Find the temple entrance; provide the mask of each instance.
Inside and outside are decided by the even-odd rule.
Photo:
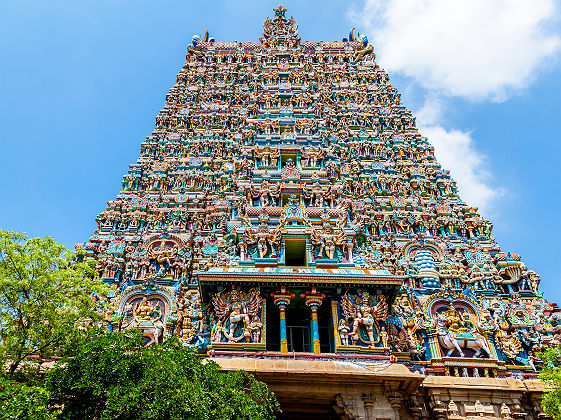
[[[289,353],[307,352],[312,353],[314,350],[313,346],[312,321],[312,310],[305,304],[305,300],[299,297],[302,290],[295,289],[294,292],[296,296],[286,308],[285,313],[286,327],[287,349]],[[318,318],[318,328],[321,353],[333,353],[335,347],[333,333],[331,306],[329,299],[325,299],[323,303],[319,307],[317,312]],[[273,304],[273,299],[267,299],[266,350],[274,352],[281,351],[280,328],[280,311],[277,305]]]
[[[279,323],[280,317],[280,311],[278,307],[274,304],[272,299],[267,299],[267,320],[266,329],[267,333],[266,342],[266,350],[276,352],[280,351],[280,327]]]
[[[320,338],[320,349],[321,353],[334,353],[335,345],[334,347],[333,330],[331,308],[331,304],[329,299],[325,299],[321,306],[319,307],[318,312],[319,340]]]
[[[300,301],[301,302],[295,302],[294,306],[290,305],[286,312],[287,333],[288,349],[289,352],[312,352],[313,350],[310,331],[311,329],[311,313],[309,308],[304,305],[304,302]]]

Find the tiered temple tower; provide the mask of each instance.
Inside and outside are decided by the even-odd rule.
[[[502,250],[491,234],[492,224],[459,198],[456,183],[435,159],[432,146],[415,127],[415,118],[402,104],[386,73],[375,63],[373,49],[365,36],[334,42],[301,42],[296,21],[279,5],[263,25],[263,36],[257,43],[216,42],[207,36],[193,37],[185,62],[156,119],[155,130],[142,144],[140,156],[124,177],[121,192],[96,219],[99,226],[83,249],[84,258],[94,258],[101,278],[116,287],[107,319],[112,329],[143,329],[148,344],[173,336],[215,359],[225,369],[245,369],[268,383],[282,403],[285,417],[386,419],[541,418],[538,351],[561,343],[559,308],[543,299],[538,290],[539,276],[525,266],[518,255]]]

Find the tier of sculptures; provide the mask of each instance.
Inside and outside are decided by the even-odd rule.
[[[124,176],[121,191],[96,218],[98,226],[88,243],[81,245],[83,257],[95,259],[97,271],[105,281],[115,285],[114,304],[107,317],[113,328],[141,328],[152,343],[174,334],[186,344],[205,348],[213,343],[264,343],[265,299],[256,289],[243,287],[215,293],[205,306],[197,290],[199,274],[218,267],[287,266],[287,238],[306,240],[305,266],[362,269],[402,279],[402,289],[391,305],[384,294],[366,290],[348,290],[322,300],[336,304],[333,332],[338,346],[366,348],[410,355],[411,363],[446,357],[500,359],[509,365],[535,368],[537,351],[561,342],[558,306],[545,301],[538,290],[540,276],[525,266],[518,255],[502,251],[492,234],[492,224],[459,197],[456,183],[435,159],[433,148],[415,127],[415,118],[402,104],[386,73],[375,63],[373,49],[367,38],[337,42],[301,42],[296,22],[279,5],[273,18],[266,21],[261,42],[217,42],[207,35],[193,37],[185,62],[156,119],[155,130],[141,143],[140,156]]]

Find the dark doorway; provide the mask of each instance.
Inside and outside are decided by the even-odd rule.
[[[267,308],[266,339],[266,351],[280,351],[280,311],[277,305],[274,304],[273,299],[267,299]]]
[[[295,166],[296,166],[297,156],[296,154],[281,154],[281,168],[283,168],[285,167],[288,160],[291,160],[294,165]],[[291,131],[289,130],[284,130],[282,127],[281,129],[281,133],[285,131]]]
[[[334,353],[334,349],[333,328],[331,308],[331,303],[329,298],[325,298],[321,306],[319,307],[318,312],[319,337],[320,341],[320,349],[321,353]]]
[[[290,352],[311,352],[310,347],[310,330],[308,326],[287,326],[288,350]]]
[[[306,239],[302,240],[285,240],[285,266],[307,266],[306,257]]]
[[[310,309],[306,307],[303,301],[299,302],[294,302],[294,306],[290,305],[286,311],[287,332],[288,350],[290,352],[312,352],[310,331],[311,313]]]

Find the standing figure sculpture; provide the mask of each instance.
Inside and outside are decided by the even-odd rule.
[[[365,291],[361,296],[353,298],[347,294],[342,297],[341,304],[343,314],[348,321],[352,320],[352,331],[350,335],[355,346],[359,340],[367,343],[372,348],[375,343],[379,341],[379,337],[374,337],[375,327],[376,321],[385,321],[388,313],[388,306],[385,295],[378,295],[376,299],[377,303],[374,305],[374,299]],[[365,331],[367,338],[363,336]]]
[[[240,243],[241,247],[244,251],[244,254],[247,253],[248,245],[257,244],[257,249],[259,254],[259,258],[265,258],[268,254],[272,258],[276,258],[278,249],[280,244],[281,234],[280,229],[275,229],[272,233],[269,229],[266,223],[262,223],[257,232],[253,232],[250,230],[246,230],[243,238]]]
[[[259,198],[259,205],[262,207],[275,206],[278,198],[280,194],[280,185],[273,187],[266,179],[262,181],[260,188],[256,188],[253,184],[250,188],[248,193],[253,200],[252,205],[256,205],[255,201]]]
[[[346,233],[342,230],[336,232],[330,223],[326,222],[321,230],[312,229],[311,242],[315,247],[319,247],[319,251],[317,253],[317,258],[323,258],[325,257],[331,260],[335,259],[336,247],[341,246],[346,242]]]
[[[226,338],[228,342],[238,342],[245,338],[247,342],[252,342],[255,338],[260,337],[256,330],[260,321],[258,313],[260,312],[262,299],[259,293],[255,289],[251,289],[248,293],[233,290],[225,294],[218,293],[212,298],[215,313],[218,318],[217,325],[219,322],[223,329],[223,334]],[[217,341],[221,334],[218,334],[213,338]]]

